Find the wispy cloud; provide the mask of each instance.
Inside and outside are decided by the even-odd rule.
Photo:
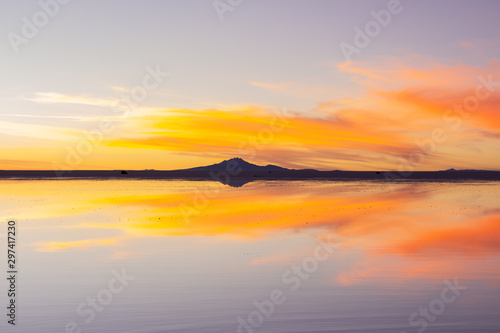
[[[107,239],[92,239],[75,241],[61,242],[42,242],[34,244],[37,248],[37,252],[57,252],[64,251],[70,249],[88,250],[94,247],[108,246],[112,245],[116,243],[117,239],[113,238]]]
[[[52,140],[66,140],[71,137],[67,132],[67,128],[56,127],[56,126],[33,124],[19,123],[15,123],[3,121],[0,120],[0,135],[8,135],[12,136],[34,138]]]
[[[154,112],[163,109],[163,108],[149,106],[132,102],[127,105],[127,100],[119,97],[113,98],[102,98],[85,95],[71,95],[54,92],[37,92],[34,97],[25,99],[33,102],[45,104],[72,104],[105,108],[111,111],[119,111],[120,113],[113,115],[114,118],[125,117],[128,112],[145,114]],[[128,92],[127,88],[117,87],[113,87],[112,89],[118,92]]]
[[[32,101],[38,103],[50,103],[54,104],[58,103],[75,104],[96,106],[105,107],[116,107],[119,101],[116,99],[105,99],[92,97],[83,95],[79,96],[75,95],[70,95],[54,92],[37,92],[33,98],[26,98],[27,100]]]

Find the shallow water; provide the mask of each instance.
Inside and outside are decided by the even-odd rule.
[[[498,332],[500,327],[500,199],[500,182],[439,183],[435,182],[406,183],[394,185],[382,182],[257,181],[235,188],[212,182],[117,180],[1,180],[0,185],[1,247],[6,248],[7,220],[15,220],[17,224],[18,288],[17,331],[26,333],[93,332],[426,332]],[[5,279],[0,285],[3,304],[7,304]],[[4,316],[0,327],[11,329]],[[1,267],[5,271],[6,256]]]

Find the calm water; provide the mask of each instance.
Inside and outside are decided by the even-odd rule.
[[[382,182],[331,182],[295,181],[252,182],[237,189],[212,182],[167,181],[1,180],[0,184],[1,230],[1,254],[6,252],[7,220],[16,220],[18,229],[17,246],[19,262],[17,326],[11,327],[3,313],[0,330],[26,333],[99,332],[452,332],[500,332],[500,182],[448,183],[410,183],[391,186]],[[0,298],[6,308],[8,283],[2,278]],[[0,268],[6,272],[5,253]]]

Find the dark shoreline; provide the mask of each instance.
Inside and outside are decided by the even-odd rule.
[[[0,179],[73,179],[77,178],[88,179],[173,179],[196,180],[214,180],[224,182],[228,179],[245,181],[264,180],[377,180],[434,180],[438,181],[457,180],[500,180],[500,171],[477,171],[473,170],[443,171],[417,171],[407,175],[394,171],[314,171],[304,170],[276,171],[243,171],[231,174],[226,171],[195,171],[175,170],[171,171],[133,170],[124,173],[120,170],[79,170],[69,171],[35,170],[0,170]]]

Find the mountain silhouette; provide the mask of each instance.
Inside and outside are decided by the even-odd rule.
[[[270,164],[265,166],[261,166],[247,162],[241,158],[231,158],[233,159],[225,160],[216,164],[186,169],[183,169],[183,171],[226,171],[230,170],[249,171],[269,171],[273,172],[288,171],[292,171],[295,169],[289,169]]]

